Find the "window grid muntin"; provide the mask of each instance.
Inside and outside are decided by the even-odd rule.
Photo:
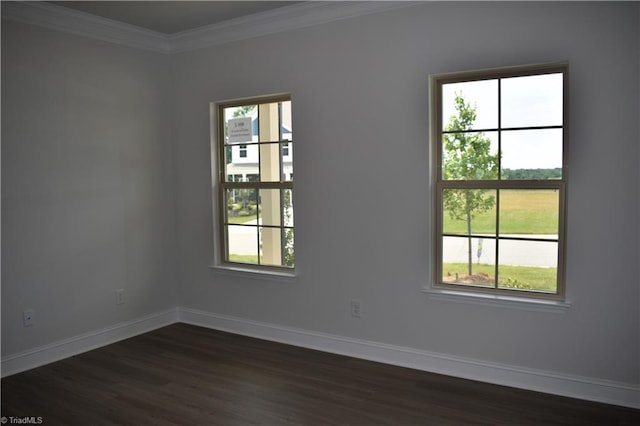
[[[291,101],[290,95],[278,95],[217,103],[218,140],[217,138],[219,165],[218,182],[219,188],[218,192],[221,233],[220,233],[221,263],[238,264],[259,269],[269,269],[291,271],[295,266],[265,264],[261,262],[260,233],[260,228],[275,228],[280,229],[281,241],[280,247],[281,263],[284,263],[284,254],[286,250],[284,235],[288,229],[294,230],[294,226],[285,226],[283,221],[284,209],[283,191],[289,190],[293,200],[293,180],[285,181],[282,151],[282,142],[293,143],[293,138],[282,141],[282,103]],[[228,175],[226,171],[227,159],[227,148],[236,144],[228,144],[225,132],[226,128],[225,109],[245,106],[256,105],[258,118],[258,142],[246,142],[246,146],[257,146],[258,156],[258,181],[249,181],[249,174],[246,182],[237,182],[228,179]],[[237,224],[229,222],[225,195],[228,189],[256,189],[259,199],[260,189],[280,189],[280,196],[279,213],[281,221],[281,226],[262,225],[258,219],[256,224]],[[231,254],[229,250],[229,226],[243,226],[257,228],[257,239],[256,243],[258,263],[247,263],[230,259]],[[260,141],[260,105],[278,103],[278,140]],[[261,181],[261,146],[268,144],[278,144],[278,156],[279,180],[269,181]],[[260,213],[256,212],[259,219]]]
[[[510,294],[519,296],[526,295],[533,295],[537,298],[563,299],[565,294],[565,246],[566,196],[565,192],[568,154],[567,145],[568,137],[567,112],[568,98],[567,94],[568,66],[564,64],[518,67],[502,70],[490,70],[465,72],[433,77],[432,83],[433,97],[431,105],[435,112],[431,125],[435,132],[432,136],[434,150],[435,166],[433,170],[435,186],[435,228],[437,237],[435,243],[436,262],[433,270],[432,287],[437,288],[494,293],[503,295]],[[499,288],[499,241],[508,239],[499,236],[500,214],[500,189],[554,189],[559,192],[558,243],[556,269],[556,293],[541,293],[534,290]],[[562,129],[562,175],[560,180],[502,180],[502,155],[498,155],[498,178],[494,180],[444,180],[443,139],[445,134],[460,133],[477,133],[493,131],[498,133],[498,152],[502,154],[502,132],[513,130],[536,130],[539,129]],[[474,285],[460,284],[447,284],[443,282],[443,265],[444,261],[443,244],[444,209],[443,194],[445,188],[462,189],[496,189],[496,230],[494,288],[484,288]],[[562,74],[562,125],[532,126],[501,128],[502,120],[502,89],[501,80],[504,78],[542,75],[546,74]],[[498,128],[459,130],[444,131],[442,115],[442,86],[453,83],[489,80],[498,79]],[[526,241],[535,241],[525,238]]]

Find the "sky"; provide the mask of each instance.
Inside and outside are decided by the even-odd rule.
[[[561,73],[541,75],[506,78],[502,79],[501,108],[501,128],[542,126],[563,126],[563,104],[562,97],[563,77]],[[517,169],[556,168],[562,167],[562,129],[537,129],[535,130],[510,130],[502,132],[502,168]],[[498,79],[448,84],[443,85],[443,127],[447,125],[451,117],[456,115],[454,100],[456,93],[462,94],[466,101],[476,107],[477,116],[473,129],[496,129],[499,125],[498,114],[499,108]],[[499,133],[486,131],[484,135],[492,140],[492,145],[497,152]]]

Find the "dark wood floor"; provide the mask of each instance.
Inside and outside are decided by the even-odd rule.
[[[2,379],[2,416],[23,417],[27,416],[42,417],[44,425],[379,425],[640,425],[640,411],[463,380],[244,337],[184,324],[177,324],[74,357]]]

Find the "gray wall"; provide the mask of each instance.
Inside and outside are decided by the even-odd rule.
[[[11,354],[171,307],[180,306],[264,322],[487,361],[629,383],[639,382],[639,164],[639,11],[636,3],[431,3],[166,57],[3,21],[2,50],[2,353]],[[570,61],[570,144],[567,288],[572,307],[564,313],[549,313],[438,301],[421,292],[429,273],[428,102],[427,78],[431,73],[564,60]],[[291,282],[235,277],[209,269],[213,256],[210,163],[209,102],[285,91],[292,93],[296,151],[295,192],[297,278]],[[24,308],[36,308],[38,327],[22,328],[20,316]],[[354,297],[363,300],[363,318],[350,318],[349,301]],[[126,287],[129,303],[115,307],[113,289]]]
[[[175,102],[176,183],[181,292],[184,306],[237,317],[465,357],[589,377],[637,383],[639,358],[638,289],[638,4],[573,3],[529,4],[482,3],[452,4],[425,4],[391,12],[221,46],[174,56]],[[428,75],[432,73],[565,60],[570,61],[570,147],[567,279],[568,298],[574,305],[565,313],[546,313],[437,301],[420,292],[428,277],[429,240],[428,139]],[[292,93],[295,138],[296,255],[299,277],[292,283],[230,277],[208,269],[212,256],[208,102],[284,91]],[[349,301],[354,297],[363,300],[364,313],[361,319],[350,318]]]
[[[2,354],[11,354],[110,326],[175,306],[176,278],[171,118],[169,105],[171,85],[168,57],[3,20],[2,28]],[[36,327],[22,327],[22,309],[36,309]],[[116,306],[114,290],[125,288],[126,304]]]

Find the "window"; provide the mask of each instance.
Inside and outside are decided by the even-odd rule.
[[[252,268],[293,270],[294,263],[293,183],[291,177],[293,172],[292,155],[292,134],[291,101],[288,95],[275,96],[237,100],[217,104],[218,189],[219,209],[219,241],[222,264],[240,264]]]
[[[247,156],[247,145],[242,144],[240,145],[239,146],[239,157],[242,158],[246,158]]]
[[[434,188],[434,260],[432,288],[554,299],[564,299],[565,212],[567,160],[567,66],[563,63],[431,76],[432,110],[432,168]]]

